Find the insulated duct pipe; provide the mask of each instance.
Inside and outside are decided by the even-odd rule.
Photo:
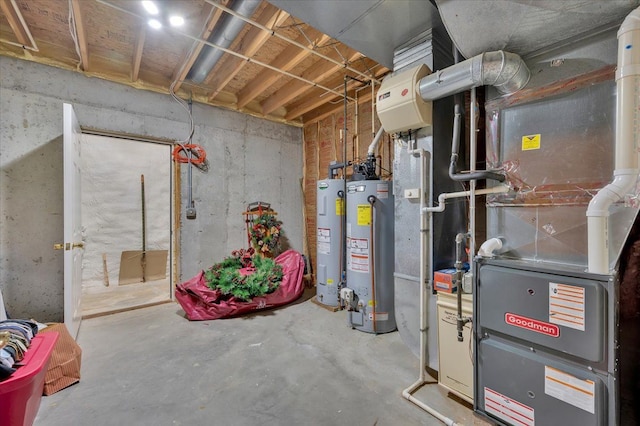
[[[224,54],[223,50],[217,49],[210,46],[205,46],[196,61],[188,75],[187,78],[196,83],[202,83]],[[237,17],[227,14],[221,25],[221,29],[216,29],[207,41],[227,49],[233,42],[239,34],[246,23]],[[232,6],[232,10],[243,16],[251,17],[261,2],[261,0],[235,0]]]
[[[588,272],[599,274],[609,274],[609,252],[608,229],[609,208],[633,190],[638,180],[640,147],[640,6],[630,13],[623,22],[617,34],[618,40],[618,61],[616,73],[617,113],[615,140],[615,161],[614,180],[596,194],[590,202],[586,213],[588,228]]]
[[[513,93],[521,89],[528,83],[530,76],[529,70],[522,59],[517,54],[501,51],[486,52],[464,61],[438,71],[423,78],[418,83],[419,94],[424,101],[432,101],[438,99],[480,86],[489,85],[496,87],[499,92],[504,95]]]

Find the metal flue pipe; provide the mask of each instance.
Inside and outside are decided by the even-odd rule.
[[[530,72],[523,60],[516,54],[503,51],[495,51],[481,54],[424,77],[419,82],[419,93],[423,100],[431,101],[484,85],[490,85],[496,87],[499,92],[504,95],[513,93],[521,89],[529,82]]]

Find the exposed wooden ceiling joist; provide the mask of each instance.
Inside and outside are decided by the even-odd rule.
[[[176,92],[180,89],[182,83],[188,74],[203,48],[204,48],[205,44],[201,42],[194,42],[194,44],[191,51],[186,54],[185,59],[180,62],[173,75],[173,81],[176,82],[174,88]],[[219,21],[223,13],[222,9],[212,8],[207,21],[206,26],[199,37],[203,39],[208,39],[212,32],[215,26]],[[221,0],[221,3],[226,5],[229,0]]]
[[[85,71],[89,71],[89,52],[82,11],[81,12],[80,0],[71,0],[71,5],[73,13],[73,17],[76,37],[77,47],[79,49],[81,68]]]
[[[304,115],[304,123],[307,124],[313,123],[322,120],[331,115],[336,113],[343,112],[344,106],[342,102],[336,103],[326,103],[320,107],[319,107]],[[358,105],[365,104],[371,102],[371,97],[363,96],[358,98]]]
[[[24,24],[24,20],[21,15],[20,11],[15,2],[15,0],[0,0],[0,8],[8,21],[11,28],[18,41],[18,43],[24,46],[30,45],[30,41],[28,36],[27,29]]]
[[[330,102],[331,101],[335,100],[335,96],[323,93],[319,96],[315,96],[308,98],[310,99],[295,106],[290,110],[288,110],[285,119],[290,120],[296,119],[306,113]],[[357,86],[363,85],[359,81],[353,80],[347,81],[347,92],[352,90]],[[380,69],[375,76],[376,78],[382,75],[386,72],[386,69]]]
[[[366,79],[372,78],[371,77],[357,69],[350,67],[348,63],[341,62],[323,54],[317,51],[312,51],[312,54],[316,55],[327,61],[333,62],[358,75]],[[219,4],[213,0],[203,0],[206,2],[225,11],[226,12],[255,26],[261,27],[260,24],[249,18],[243,16],[230,9]],[[294,40],[278,33],[274,33],[273,35],[282,39],[289,43],[297,46],[303,49],[307,48],[303,45],[298,43]],[[263,27],[263,29],[268,30],[268,28]],[[380,83],[377,80],[376,83]]]
[[[236,57],[230,58],[218,69],[214,69],[204,82],[209,84],[215,88],[209,97],[210,100],[214,99],[238,73],[248,62]],[[272,36],[273,32],[268,32],[254,26],[249,31],[243,40],[243,44],[240,48],[240,53],[249,57],[254,56],[258,51],[267,41]],[[289,18],[289,14],[269,4],[261,14],[257,22],[272,30],[281,25]]]
[[[315,88],[301,81],[295,81],[284,87],[267,99],[261,104],[263,114],[268,114],[295,98]],[[319,60],[301,75],[310,81],[320,82],[324,80],[339,71],[341,67],[331,62],[325,62]],[[348,62],[352,62],[361,57],[361,53],[355,52],[348,58]],[[334,57],[338,56],[337,51],[329,54]]]
[[[370,71],[359,60],[362,55],[262,0],[251,16],[243,17],[244,27],[235,41],[227,48],[208,41],[212,34],[222,29],[227,4],[234,4],[228,0],[203,0],[166,0],[157,2],[163,27],[157,31],[146,27],[149,17],[139,1],[119,0],[0,0],[0,54],[59,67],[146,90],[168,93],[173,82],[175,91],[186,96],[185,86],[195,102],[224,107],[260,117],[299,126],[313,111],[298,115],[302,108],[307,108],[309,100],[325,93],[321,98],[325,102],[342,99],[341,81],[345,74],[360,76],[362,80],[369,80]],[[206,45],[223,53],[209,77],[202,84],[191,81],[188,76]],[[178,28],[170,27],[167,17],[175,12],[185,17],[185,25]],[[348,96],[350,103],[354,100],[352,90]]]
[[[237,104],[238,108],[242,108],[275,82],[283,76],[275,71],[267,70],[259,75],[242,89],[238,94],[238,99]],[[269,64],[283,70],[289,71],[307,57],[311,55],[311,51],[301,49],[296,46],[292,45],[285,49],[282,53]],[[302,43],[307,42],[307,48],[312,49],[327,42],[331,38],[310,27],[306,34],[301,34],[296,41]]]
[[[132,64],[131,81],[134,82],[138,80],[144,45],[147,30],[145,26],[142,26],[140,29],[136,39],[133,58]]]

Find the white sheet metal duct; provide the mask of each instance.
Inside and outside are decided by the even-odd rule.
[[[424,101],[430,101],[438,99],[476,87],[486,85],[494,86],[502,94],[511,94],[521,89],[529,82],[530,72],[526,65],[518,55],[502,51],[482,53],[472,58],[438,71],[423,78],[419,82],[419,93]]]
[[[616,73],[617,105],[617,114],[615,140],[616,145],[614,179],[611,183],[597,193],[591,201],[587,210],[588,236],[588,272],[609,275],[609,243],[608,232],[609,222],[608,218],[611,205],[623,199],[628,193],[633,192],[638,180],[640,156],[640,7],[629,14],[618,31],[618,65]]]
[[[224,54],[223,50],[217,49],[210,46],[205,46],[202,50],[194,65],[188,75],[187,78],[196,83],[202,83]],[[232,44],[246,23],[240,19],[225,13],[222,21],[218,25],[221,27],[215,29],[208,39],[209,42],[227,48]],[[232,3],[231,9],[244,16],[251,17],[261,2],[260,0],[237,0]]]

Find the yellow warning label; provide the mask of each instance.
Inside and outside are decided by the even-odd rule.
[[[368,305],[369,307],[373,307],[375,303],[374,302],[373,300],[369,300],[368,303]]]
[[[327,279],[327,283],[328,285],[332,285],[334,281],[333,279]]]
[[[343,198],[337,198],[335,203],[336,213],[337,216],[341,216],[344,215],[344,202]]]
[[[367,204],[359,204],[357,207],[357,226],[369,226],[371,223],[371,205]]]
[[[541,145],[541,135],[539,134],[536,134],[532,135],[528,135],[522,136],[522,151],[533,150],[535,150],[540,149]]]

